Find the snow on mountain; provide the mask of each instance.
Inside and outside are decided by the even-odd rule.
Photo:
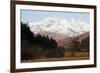
[[[34,34],[41,34],[48,35],[52,37],[55,37],[56,38],[57,36],[60,37],[57,35],[70,37],[72,36],[76,36],[85,32],[89,32],[89,24],[86,23],[80,20],[76,19],[67,20],[65,19],[59,19],[47,17],[47,18],[44,19],[38,22],[29,23],[29,26],[32,32],[34,32]]]

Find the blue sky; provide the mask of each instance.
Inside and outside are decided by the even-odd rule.
[[[51,17],[59,19],[64,19],[68,20],[73,19],[78,19],[83,21],[87,23],[89,23],[90,18],[90,14],[87,12],[68,12],[54,11],[47,11],[33,10],[21,10],[21,21],[24,22],[29,22],[27,23],[41,21],[43,19],[47,17]]]

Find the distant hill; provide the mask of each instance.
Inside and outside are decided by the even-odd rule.
[[[74,37],[65,38],[63,39],[57,40],[58,46],[60,46],[66,48],[66,50],[73,49],[74,49],[76,44],[77,47],[75,48],[82,49],[87,49],[88,51],[89,47],[89,32],[86,32],[84,33]]]

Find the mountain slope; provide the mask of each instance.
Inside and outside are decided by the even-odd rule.
[[[85,32],[87,33],[84,33],[74,37],[65,38],[63,39],[57,40],[58,46],[63,47],[67,50],[73,49],[80,49],[78,50],[83,49],[84,49],[88,50],[89,48],[89,32]],[[75,48],[75,47],[76,47],[77,48]]]
[[[46,35],[44,36],[48,35],[49,37],[53,37],[55,39],[63,39],[61,38],[76,36],[85,32],[89,32],[89,24],[86,23],[80,20],[76,20],[72,19],[71,20],[59,19],[47,17],[47,18],[44,19],[38,22],[30,23],[29,22],[29,26],[31,30],[34,34],[37,34]]]

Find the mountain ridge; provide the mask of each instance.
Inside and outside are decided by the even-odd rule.
[[[38,34],[47,36],[48,34],[49,37],[53,37],[54,39],[61,38],[59,37],[64,38],[66,35],[66,37],[70,37],[79,35],[85,32],[89,32],[89,24],[86,23],[80,20],[76,19],[77,20],[73,19],[69,20],[63,19],[59,19],[47,17],[47,18],[40,20],[42,21],[31,23],[29,23],[30,30],[35,34]]]

